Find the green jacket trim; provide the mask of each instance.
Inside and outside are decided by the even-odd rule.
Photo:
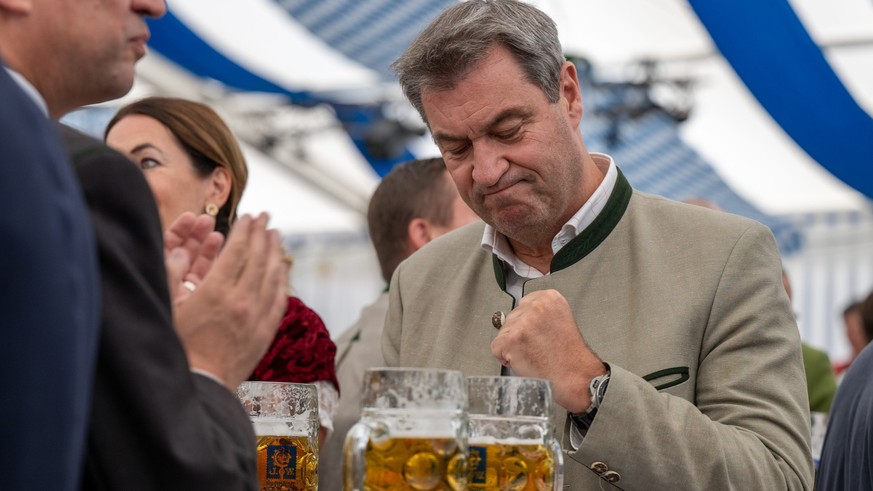
[[[604,208],[597,218],[576,237],[557,252],[552,260],[550,270],[553,273],[569,267],[585,257],[597,248],[610,234],[618,224],[625,212],[632,196],[632,188],[621,171],[617,169],[618,173],[613,191]]]
[[[569,267],[576,263],[596,249],[612,232],[618,224],[627,209],[633,190],[619,168],[618,173],[612,193],[597,218],[578,235],[565,246],[553,257],[550,269],[552,273]],[[491,256],[494,267],[494,276],[501,290],[506,291],[506,277],[503,271],[503,263],[493,252]]]
[[[506,280],[502,262],[497,255],[492,253],[492,262],[494,270],[495,277],[499,286],[500,286],[501,290],[506,291]]]
[[[556,254],[551,263],[549,270],[553,273],[571,266],[585,257],[594,250],[605,240],[618,224],[625,212],[632,196],[633,190],[620,169],[616,169],[617,175],[615,186],[604,208],[595,220]],[[492,259],[495,278],[502,291],[506,291],[506,280],[502,261],[492,252]]]

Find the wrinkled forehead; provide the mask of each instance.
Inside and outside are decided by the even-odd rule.
[[[522,75],[520,69],[504,60],[498,62],[482,65],[462,80],[458,81],[453,88],[441,90],[430,89],[422,92],[422,106],[427,118],[430,128],[435,138],[444,133],[448,136],[471,136],[488,131],[492,127],[508,119],[527,117],[535,108],[548,103],[548,99],[539,87],[529,82]]]

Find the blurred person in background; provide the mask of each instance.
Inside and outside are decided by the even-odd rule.
[[[246,186],[248,169],[237,140],[218,114],[207,105],[183,99],[167,97],[148,97],[122,107],[110,121],[105,132],[106,143],[124,154],[140,167],[157,201],[162,223],[166,226],[176,220],[182,213],[207,214],[215,218],[215,230],[226,236],[236,220],[238,205]],[[332,428],[338,397],[339,386],[334,369],[335,347],[321,318],[298,298],[288,294],[285,312],[278,331],[268,350],[250,376],[248,380],[303,383],[313,383],[318,386],[320,423],[319,442],[323,444]]]
[[[820,463],[816,475],[816,489],[820,491],[865,490],[873,489],[873,349],[868,345],[861,352],[847,370],[836,394],[829,416]],[[873,292],[861,303],[860,310],[864,321],[868,326],[873,325]]]
[[[843,312],[843,316],[845,332],[851,349],[851,354],[849,359],[835,365],[835,370],[840,380],[854,360],[873,338],[873,323],[865,323],[861,313],[862,302],[856,301],[850,304]]]
[[[832,401],[837,389],[837,383],[834,371],[827,353],[801,342],[803,360],[807,383],[807,390],[809,399],[810,411],[815,412],[827,413],[830,409]],[[792,300],[792,288],[786,271],[783,268],[782,275],[783,285],[790,301]]]
[[[398,264],[436,238],[453,230],[478,220],[478,216],[463,202],[440,157],[398,164],[383,178],[370,199],[367,216],[370,236],[378,258],[383,278],[387,284]],[[328,491],[339,491],[343,490],[342,471],[342,453],[346,432],[360,419],[363,373],[367,368],[384,366],[381,350],[381,336],[388,305],[387,289],[377,300],[362,311],[361,317],[338,338],[336,370],[343,390],[335,423],[336,434],[323,448],[319,461],[319,488]]]

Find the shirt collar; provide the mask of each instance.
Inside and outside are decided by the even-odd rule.
[[[583,205],[568,221],[553,239],[551,245],[554,254],[577,236],[596,219],[605,206],[615,186],[617,178],[617,168],[613,159],[607,154],[591,153],[592,158],[599,168],[606,169],[604,178],[591,196]],[[539,271],[520,260],[515,254],[506,237],[490,225],[486,224],[483,234],[481,245],[484,250],[495,255],[502,261],[511,266],[514,272],[518,275],[525,278],[533,278],[543,276]]]
[[[46,101],[34,86],[22,75],[16,71],[4,65],[3,67],[11,77],[19,86],[33,101],[45,116],[49,118],[49,113]]]

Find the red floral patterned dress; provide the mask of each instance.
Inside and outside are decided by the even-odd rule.
[[[298,298],[289,295],[287,309],[277,333],[270,347],[248,380],[303,383],[315,383],[319,390],[319,414],[322,425],[332,431],[332,422],[338,400],[339,386],[335,371],[335,361],[336,347],[321,318]]]

